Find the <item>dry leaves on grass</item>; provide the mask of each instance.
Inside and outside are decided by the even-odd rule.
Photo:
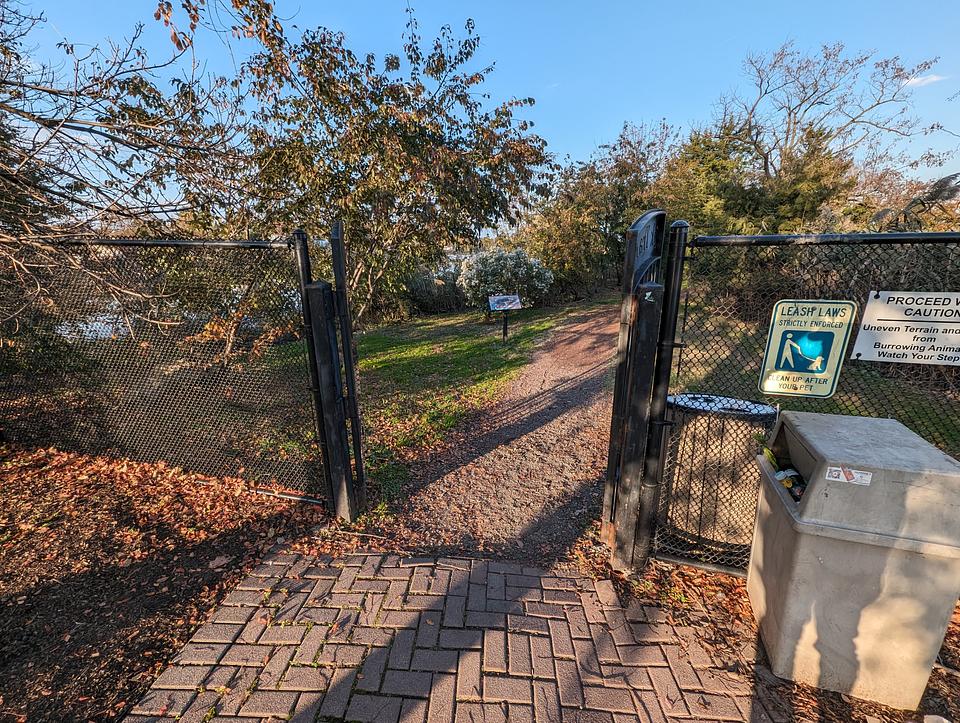
[[[53,449],[28,451],[0,445],[0,612],[0,709],[9,716],[32,720],[65,718],[107,720],[118,718],[139,696],[229,588],[274,542],[301,538],[326,520],[322,508],[255,494],[240,480],[209,478],[164,466],[63,452]]]

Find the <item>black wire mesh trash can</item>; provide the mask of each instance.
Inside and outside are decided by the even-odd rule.
[[[658,511],[658,522],[655,541],[657,555],[663,558],[678,557],[727,568],[745,569],[748,562],[760,479],[755,460],[761,438],[771,430],[777,418],[777,409],[764,403],[716,395],[686,393],[668,397],[668,418],[671,423]]]

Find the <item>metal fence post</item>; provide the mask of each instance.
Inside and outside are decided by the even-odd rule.
[[[653,209],[634,221],[627,233],[623,277],[623,297],[617,353],[617,367],[606,480],[604,492],[602,537],[611,548],[611,564],[620,569],[630,569],[632,563],[650,417],[650,406],[662,309],[663,287],[658,281],[666,212]]]
[[[320,395],[319,379],[312,313],[307,291],[312,281],[312,276],[307,235],[302,229],[298,229],[292,235],[293,245],[297,260],[299,287],[310,389],[311,402],[315,431],[321,451],[324,485],[324,494],[330,510],[334,509],[333,488],[329,468],[329,450],[322,420],[322,403]]]
[[[631,372],[632,357],[629,350],[636,344],[634,331],[637,321],[637,287],[641,280],[649,278],[649,273],[654,272],[661,252],[663,226],[666,213],[661,210],[654,210],[646,213],[635,221],[626,232],[625,239],[624,265],[622,273],[622,295],[617,346],[615,383],[604,490],[601,535],[604,541],[613,549],[618,521],[616,515],[622,468],[624,436],[627,418],[627,407],[630,397],[631,379],[636,376]],[[654,236],[652,245],[646,242],[652,227]]]
[[[605,479],[601,526],[601,538],[612,548],[614,543],[616,518],[615,514],[617,494],[619,487],[623,439],[623,426],[625,422],[629,365],[627,356],[629,348],[630,333],[634,318],[635,296],[625,292],[621,300],[619,329],[616,358],[616,369],[609,439],[607,467]],[[628,238],[628,259],[632,241]]]
[[[346,378],[345,411],[350,420],[354,468],[354,479],[357,504],[361,510],[366,508],[366,484],[362,448],[362,429],[357,398],[355,363],[352,330],[352,323],[346,286],[346,267],[343,225],[342,221],[337,221],[332,228],[330,241],[335,290],[334,300],[339,321],[343,356],[344,374]]]
[[[651,415],[650,403],[655,369],[655,359],[664,288],[658,283],[648,281],[641,284],[632,295],[632,331],[626,362],[629,372],[625,389],[624,418],[621,440],[619,483],[613,500],[613,521],[611,563],[616,569],[627,570],[632,567],[637,533],[640,528],[637,515],[641,513],[645,452]]]
[[[675,338],[680,306],[684,260],[690,224],[679,219],[671,224],[668,243],[665,252],[664,289],[664,307],[661,319],[650,407],[650,421],[639,504],[639,509],[633,553],[633,566],[638,567],[644,564],[649,556],[655,531],[659,490],[662,478],[665,435],[667,403],[673,360],[673,353],[677,345]]]
[[[307,287],[308,302],[310,306],[318,374],[321,423],[327,443],[326,467],[331,484],[333,501],[332,510],[336,516],[349,522],[354,522],[360,511],[357,490],[350,470],[350,448],[347,440],[346,423],[337,336],[337,317],[332,287],[327,281],[317,281]]]

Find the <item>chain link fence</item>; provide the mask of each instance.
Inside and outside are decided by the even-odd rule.
[[[680,336],[668,407],[671,429],[667,447],[654,544],[655,555],[744,570],[749,558],[759,479],[754,460],[760,437],[770,431],[778,408],[826,413],[895,418],[949,454],[960,457],[960,367],[868,362],[846,359],[835,396],[825,399],[766,396],[757,390],[773,304],[782,298],[855,300],[859,306],[856,330],[871,290],[960,291],[960,245],[955,242],[796,244],[761,245],[762,238],[752,240],[759,245],[719,245],[693,240],[685,269]],[[854,347],[855,331],[847,351]]]
[[[112,241],[70,246],[58,263],[36,267],[37,290],[20,313],[0,326],[0,429],[9,442],[112,455],[147,462],[161,461],[200,474],[240,477],[256,485],[313,496],[321,496],[323,472],[314,432],[298,273],[294,252],[284,244]],[[5,282],[2,293],[15,293],[15,286]]]

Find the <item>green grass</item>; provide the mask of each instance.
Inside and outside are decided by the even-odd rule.
[[[305,353],[305,343],[302,339],[297,341],[269,345],[264,354],[263,363],[266,368],[273,371],[290,371],[296,373],[303,368]]]
[[[409,447],[438,441],[444,432],[459,423],[467,413],[496,397],[503,386],[528,360],[536,339],[555,325],[562,315],[557,313],[548,315],[527,313],[524,318],[517,318],[507,342],[501,340],[499,326],[479,323],[476,315],[459,314],[382,328],[363,335],[358,340],[358,369],[366,398],[375,398],[378,408],[373,411],[380,425],[386,425],[393,447]]]
[[[408,466],[419,452],[441,443],[446,433],[465,419],[469,414],[496,399],[530,359],[538,340],[565,318],[611,301],[603,298],[596,302],[570,307],[525,310],[510,313],[508,341],[501,341],[500,315],[486,323],[480,313],[448,314],[380,327],[358,336],[359,397],[363,407],[366,435],[366,463],[370,478],[380,489],[382,499],[389,501],[399,496],[409,477]]]

